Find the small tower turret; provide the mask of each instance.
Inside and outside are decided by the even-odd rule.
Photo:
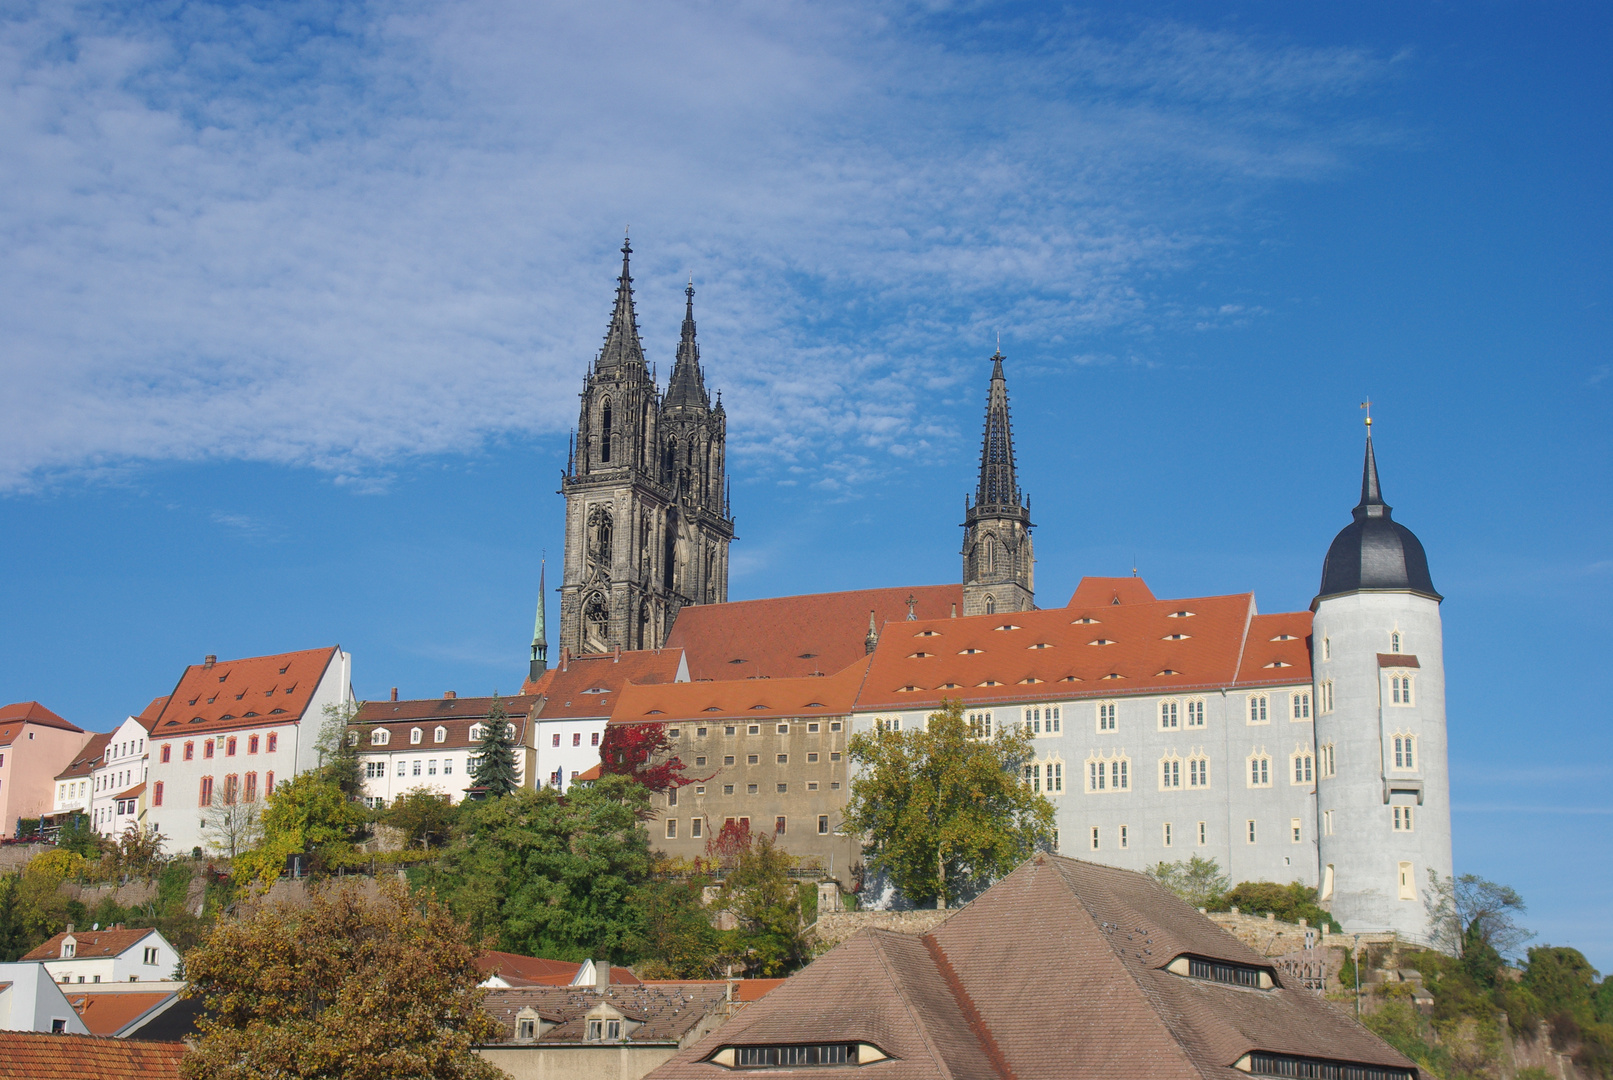
[[[1420,939],[1430,934],[1424,903],[1430,872],[1442,879],[1452,875],[1452,858],[1440,596],[1434,589],[1423,547],[1411,531],[1393,520],[1391,509],[1383,500],[1369,426],[1363,468],[1362,493],[1351,523],[1336,536],[1326,555],[1319,592],[1313,603],[1312,649],[1318,770],[1317,795],[1320,898],[1347,932],[1393,930]]]
[[[545,611],[546,607],[546,561],[540,564],[540,577],[539,594],[536,612],[534,634],[531,646],[531,654],[529,670],[529,680],[535,681],[547,668],[547,647]]]
[[[965,615],[1034,610],[1034,562],[1028,501],[1022,498],[1017,481],[1003,358],[1000,350],[991,357],[993,368],[989,386],[978,487],[972,506],[966,496],[963,551],[963,594]]]

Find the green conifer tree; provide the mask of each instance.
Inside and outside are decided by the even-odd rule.
[[[487,719],[483,724],[472,776],[476,786],[484,788],[486,797],[495,798],[505,796],[516,790],[519,785],[517,773],[514,740],[508,733],[508,717],[499,697],[495,693]]]

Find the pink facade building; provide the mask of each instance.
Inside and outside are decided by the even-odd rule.
[[[55,714],[37,702],[30,701],[0,706],[0,836],[16,836],[19,819],[36,818],[51,813],[54,807],[56,779],[90,738],[90,734]]]

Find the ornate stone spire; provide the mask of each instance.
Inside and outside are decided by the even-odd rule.
[[[632,290],[632,279],[630,273],[631,244],[624,236],[622,272],[619,278],[614,308],[604,344],[596,361],[596,370],[603,371],[609,368],[636,363],[641,369],[646,363],[637,327]]]
[[[533,640],[532,639],[529,679],[534,680],[546,670],[547,647],[545,610],[546,606],[546,559],[540,566],[540,582]]]
[[[667,409],[696,409],[709,412],[710,399],[704,386],[692,306],[694,291],[691,280],[686,289],[686,312],[675,362],[664,400]]]
[[[1002,362],[1004,358],[999,351],[992,356],[993,369],[989,387],[976,506],[977,511],[1001,508],[1020,508],[1021,500],[1016,474],[1006,383]]]

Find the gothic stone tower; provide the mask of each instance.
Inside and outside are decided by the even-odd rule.
[[[609,330],[585,383],[575,441],[562,484],[567,514],[559,644],[575,653],[660,647],[678,610],[685,604],[724,602],[727,596],[727,554],[734,533],[724,489],[726,418],[720,402],[712,408],[702,379],[689,287],[682,338],[668,391],[664,401],[646,364],[634,312],[629,245],[624,241],[622,269]]]
[[[1028,500],[1023,500],[1017,484],[1003,358],[999,350],[992,358],[993,366],[988,395],[979,482],[973,505],[966,496],[965,538],[962,551],[964,615],[972,615],[1034,610],[1034,561]]]
[[[1320,590],[1313,604],[1312,652],[1315,685],[1320,898],[1347,932],[1393,930],[1419,938],[1429,933],[1424,901],[1431,871],[1441,879],[1453,874],[1440,597],[1432,583],[1424,549],[1414,533],[1391,518],[1391,508],[1383,501],[1369,427],[1360,502],[1326,554]]]

